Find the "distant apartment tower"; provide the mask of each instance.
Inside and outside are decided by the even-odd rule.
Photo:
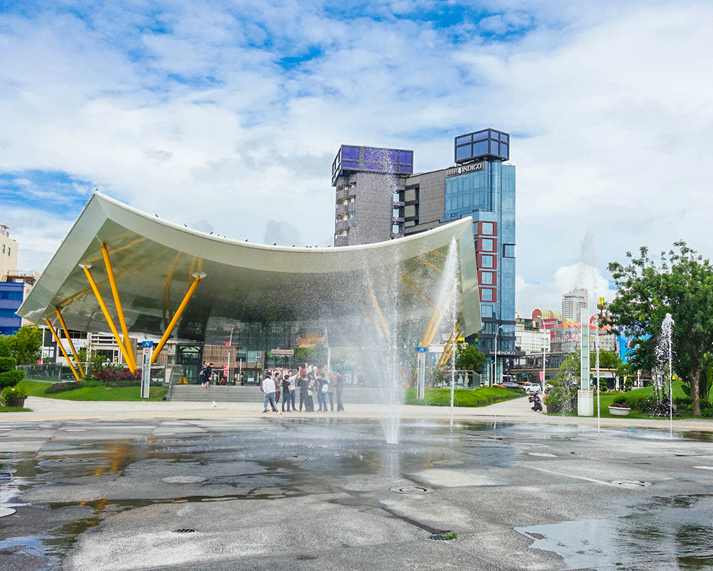
[[[0,224],[0,335],[13,335],[22,326],[22,318],[15,313],[23,301],[25,288],[23,283],[14,283],[9,277],[17,273],[18,246],[16,241],[10,238],[9,226]]]
[[[18,255],[18,243],[10,237],[9,227],[0,223],[0,281],[5,281],[7,275],[17,271]]]
[[[515,210],[515,166],[504,164],[510,153],[510,134],[492,129],[485,129],[455,137],[454,152],[455,166],[413,175],[413,151],[404,150],[341,146],[332,167],[332,183],[336,188],[335,246],[369,243],[418,233],[467,216],[473,219],[473,234],[476,252],[483,328],[478,334],[478,346],[488,357],[494,357],[497,342],[498,361],[518,356],[515,346],[515,256],[516,231]],[[502,368],[499,364],[496,381],[501,380]]]
[[[581,318],[580,310],[587,308],[588,290],[584,289],[574,289],[568,293],[562,295],[562,318],[568,321],[579,322]]]
[[[336,187],[336,210],[334,245],[343,246],[379,242],[402,236],[402,228],[403,220],[401,216],[399,197],[404,188],[404,181],[413,171],[413,151],[409,150],[341,145],[332,166],[332,185]]]

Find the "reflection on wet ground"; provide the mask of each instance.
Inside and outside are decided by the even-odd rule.
[[[400,445],[385,445],[377,420],[272,418],[231,420],[131,422],[64,422],[17,425],[11,432],[14,443],[27,446],[27,452],[0,452],[0,509],[17,510],[0,519],[0,569],[81,569],[94,553],[106,549],[101,565],[108,570],[133,568],[112,559],[109,522],[122,522],[135,516],[133,528],[141,528],[143,514],[157,506],[166,507],[165,521],[184,521],[179,505],[232,505],[236,513],[247,513],[239,502],[272,502],[280,517],[300,518],[282,514],[280,501],[321,498],[320,510],[354,510],[377,525],[402,525],[404,536],[419,539],[450,531],[459,532],[459,557],[486,557],[484,547],[470,549],[486,532],[511,538],[504,549],[515,550],[512,529],[535,542],[519,556],[537,561],[541,549],[559,554],[555,568],[696,569],[712,565],[713,473],[704,472],[713,462],[707,435],[681,434],[673,441],[657,432],[599,434],[574,427],[508,425],[491,423],[459,425],[452,432],[444,423],[404,422]],[[155,563],[147,552],[145,568],[171,568],[159,554]],[[314,556],[295,551],[296,561],[309,560]],[[256,544],[249,555],[271,552]],[[232,552],[221,556],[226,560],[249,554]],[[517,558],[510,567],[502,560],[500,569],[518,568]],[[193,532],[193,528],[180,527],[166,532]],[[204,555],[183,554],[199,563]],[[290,567],[273,561],[273,568]]]
[[[618,518],[563,522],[556,524],[525,527],[516,530],[536,540],[531,548],[553,551],[564,557],[568,569],[625,569],[629,571],[648,571],[660,569],[696,569],[713,568],[713,495],[693,495],[691,496],[655,497],[633,508],[633,513]]]

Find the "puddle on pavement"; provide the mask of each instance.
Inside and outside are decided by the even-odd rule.
[[[11,538],[0,542],[0,551],[22,553],[29,557],[44,557],[48,562],[44,569],[59,569],[59,562],[83,533],[101,526],[106,517],[124,511],[162,503],[274,500],[313,493],[315,481],[325,493],[344,493],[344,478],[383,477],[402,483],[423,484],[413,475],[433,473],[434,477],[447,471],[507,468],[529,452],[535,439],[582,441],[591,436],[573,428],[531,429],[496,423],[464,424],[452,432],[445,423],[407,421],[403,423],[399,446],[386,445],[377,422],[334,419],[282,419],[269,425],[269,435],[263,430],[242,430],[210,432],[165,434],[139,439],[96,440],[88,443],[83,433],[77,433],[77,440],[48,441],[40,453],[25,452],[2,455],[0,465],[0,502],[17,508],[22,517],[22,493],[35,488],[76,485],[76,479],[97,476],[128,483],[137,478],[175,489],[178,497],[87,502],[80,504],[92,509],[90,516],[52,524],[37,524],[36,535]],[[698,562],[713,563],[709,551],[711,527],[712,497],[697,496],[688,503],[682,499],[676,502],[641,508],[625,518],[559,524],[517,530],[536,540],[532,547],[554,551],[575,561],[591,560],[628,564],[631,553],[651,553],[654,548],[669,545],[682,569],[697,569]],[[58,510],[78,505],[74,503],[39,502],[27,508]],[[620,546],[621,556],[609,556],[605,548],[609,542]],[[400,518],[397,512],[370,500],[365,503]],[[555,455],[545,451],[528,453],[546,460]],[[432,533],[421,522],[408,522]],[[179,478],[173,483],[161,482],[166,478]]]
[[[563,522],[558,524],[514,528],[520,533],[535,540],[531,548],[554,552],[563,557],[567,569],[624,569],[628,571],[647,571],[669,569],[693,570],[713,568],[713,495],[691,495],[666,498],[652,498],[647,502],[633,506],[631,514],[619,518]]]

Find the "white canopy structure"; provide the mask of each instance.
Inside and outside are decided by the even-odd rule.
[[[196,231],[149,215],[95,192],[17,313],[37,324],[51,323],[76,331],[113,332],[129,366],[136,364],[120,338],[144,336],[162,338],[158,352],[167,339],[208,342],[220,338],[227,322],[316,321],[348,322],[352,318],[371,320],[377,333],[388,334],[387,308],[397,308],[399,322],[431,332],[444,311],[438,302],[440,276],[451,244],[454,240],[458,254],[459,294],[457,310],[461,334],[469,336],[481,328],[475,255],[471,220],[463,219],[414,236],[376,244],[336,248],[279,247],[240,242]]]

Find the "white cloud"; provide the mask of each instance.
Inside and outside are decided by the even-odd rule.
[[[65,172],[78,182],[77,196],[96,187],[139,208],[183,224],[201,218],[223,236],[261,242],[268,220],[292,225],[307,244],[331,243],[334,211],[330,165],[340,143],[414,148],[417,170],[440,168],[452,162],[452,136],[490,124],[513,133],[512,158],[518,169],[518,309],[524,314],[539,306],[557,308],[580,258],[579,241],[586,231],[593,231],[599,286],[606,290],[606,264],[645,243],[657,252],[682,236],[709,257],[713,252],[706,235],[713,197],[708,190],[713,171],[708,157],[713,146],[713,76],[706,71],[713,46],[713,8],[708,2],[671,3],[492,1],[466,11],[465,20],[440,28],[412,16],[419,3],[400,0],[371,6],[380,19],[329,15],[319,2],[248,3],[206,6],[188,2],[166,5],[159,19],[150,17],[141,1],[128,11],[106,6],[85,19],[44,11],[33,21],[10,15],[0,16],[0,172],[20,173],[32,169]],[[15,236],[21,236],[22,266],[43,267],[69,224],[65,219],[1,210],[2,222],[10,216]],[[500,34],[532,27],[520,40],[505,43],[480,37],[478,29]],[[311,56],[295,67],[280,67],[281,58]]]

